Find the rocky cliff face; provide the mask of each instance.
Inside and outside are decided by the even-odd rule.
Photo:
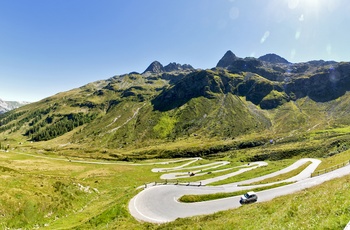
[[[163,91],[163,92],[152,101],[154,105],[155,109],[163,111],[169,110],[180,107],[186,103],[193,98],[204,97],[209,99],[214,98],[219,94],[225,94],[229,92],[234,93],[236,87],[241,80],[240,78],[231,78],[227,72],[223,72],[218,75],[218,73],[213,71],[204,70],[202,71],[195,72],[186,76],[172,87]]]
[[[275,54],[269,54],[256,58],[239,58],[229,50],[225,54],[219,61],[216,67],[211,71],[207,70],[203,71],[194,71],[176,78],[173,75],[165,73],[187,70],[193,70],[192,66],[172,63],[164,67],[158,62],[154,62],[147,68],[146,72],[154,74],[163,73],[161,78],[170,80],[173,86],[163,91],[152,101],[157,110],[170,110],[185,104],[193,98],[201,97],[212,98],[219,94],[224,94],[231,93],[239,96],[243,96],[248,100],[264,109],[272,109],[284,104],[284,103],[302,98],[308,97],[317,102],[324,102],[333,100],[343,95],[350,90],[350,63],[338,63],[331,61],[313,61],[302,63],[290,63],[285,59]]]
[[[301,77],[293,79],[286,79],[286,83],[284,86],[284,90],[288,95],[292,96],[296,99],[308,96],[310,98],[315,101],[320,102],[324,102],[333,100],[338,98],[343,95],[348,91],[350,91],[350,63],[339,63],[335,65],[327,65],[324,67],[316,70],[307,77]]]

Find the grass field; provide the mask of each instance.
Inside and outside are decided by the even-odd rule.
[[[151,178],[155,179],[158,176],[150,171],[153,166],[139,166],[122,165],[75,163],[70,161],[36,157],[8,152],[0,152],[0,169],[1,173],[0,188],[0,220],[2,228],[25,228],[48,227],[56,229],[63,228],[72,228],[79,225],[89,228],[101,225],[124,221],[139,224],[128,216],[127,201],[137,192],[135,188]]]
[[[128,201],[139,192],[138,187],[153,181],[159,181],[160,173],[152,173],[151,168],[168,168],[183,165],[186,161],[161,164],[165,159],[136,160],[128,162],[103,161],[86,157],[82,158],[67,156],[62,152],[40,151],[26,147],[23,152],[21,149],[0,152],[0,225],[2,229],[136,229],[342,229],[350,219],[350,203],[347,199],[350,195],[350,176],[333,180],[312,188],[291,195],[280,197],[268,202],[254,204],[206,216],[199,216],[183,219],[179,219],[170,223],[159,225],[138,222],[128,213]],[[240,153],[236,151],[218,154],[218,158],[212,157],[192,164],[198,166],[211,163],[217,160],[226,160],[231,161],[233,166],[242,165],[248,162],[241,162],[243,152],[246,157],[253,156],[260,151],[271,152],[280,149],[293,149],[293,143],[288,142],[269,146],[264,146],[249,150],[245,149]],[[221,184],[235,182],[267,174],[288,166],[296,161],[298,157],[274,161],[269,160],[267,165],[217,183]],[[346,150],[321,158],[322,162],[317,170],[322,170],[348,161],[350,157],[350,152]],[[219,175],[213,173],[205,175],[202,179]],[[298,148],[301,143],[295,143],[294,147]],[[229,166],[222,166],[217,169],[223,169]],[[305,153],[299,157],[308,157]],[[292,174],[283,177],[293,176],[297,171]],[[193,180],[201,179],[193,177]]]

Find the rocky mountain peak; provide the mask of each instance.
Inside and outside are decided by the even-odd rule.
[[[168,65],[164,66],[159,62],[157,61],[155,61],[150,64],[150,65],[144,72],[144,73],[149,72],[147,73],[157,74],[166,72],[181,71],[190,70],[194,70],[194,69],[191,65],[187,64],[184,64],[182,65],[178,63],[174,62],[169,63]]]
[[[165,72],[179,71],[186,70],[193,70],[194,68],[190,65],[186,64],[182,65],[178,63],[173,62],[171,63],[170,63],[164,67]]]
[[[144,73],[149,72],[157,74],[158,73],[164,72],[164,68],[162,64],[160,62],[156,61],[152,62],[144,72]]]
[[[281,63],[282,64],[289,64],[289,62],[287,60],[280,56],[272,53],[268,54],[267,54],[260,57],[258,59],[262,61],[269,62],[275,64]]]
[[[229,66],[235,61],[239,58],[230,50],[228,50],[225,54],[219,61],[216,66],[216,67],[220,67],[225,68]]]

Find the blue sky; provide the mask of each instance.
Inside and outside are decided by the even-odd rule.
[[[214,67],[227,50],[231,50],[239,57],[253,56],[258,57],[268,53],[275,53],[292,62],[299,62],[321,59],[325,60],[350,61],[350,13],[350,2],[346,0],[146,0],[0,0],[0,73],[1,85],[0,98],[6,100],[17,100],[36,101],[60,92],[76,88],[91,82],[134,71],[143,72],[152,61],[157,60],[165,65],[172,61],[204,69]]]

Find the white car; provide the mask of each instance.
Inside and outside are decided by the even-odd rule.
[[[255,192],[251,191],[249,192],[245,193],[247,194],[242,195],[240,200],[240,204],[247,204],[256,202],[258,198]]]

